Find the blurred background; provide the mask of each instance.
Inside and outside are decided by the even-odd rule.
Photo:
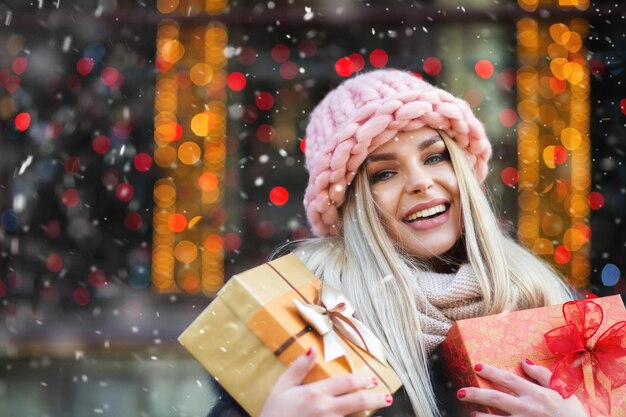
[[[347,0],[277,1],[220,0],[2,0],[0,4],[0,398],[3,416],[205,416],[214,401],[207,388],[208,374],[179,345],[175,338],[206,306],[228,277],[265,261],[279,243],[311,236],[301,204],[307,177],[304,166],[306,116],[329,89],[358,72],[384,67],[403,68],[467,100],[486,127],[495,149],[487,185],[503,227],[556,267],[571,284],[588,296],[626,293],[626,282],[620,278],[625,265],[626,167],[624,61],[626,50],[626,6],[619,2],[574,0]]]

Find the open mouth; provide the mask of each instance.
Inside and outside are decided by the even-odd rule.
[[[449,204],[441,204],[430,208],[419,211],[403,219],[403,222],[408,223],[413,223],[431,219],[438,217],[445,213],[449,208]]]

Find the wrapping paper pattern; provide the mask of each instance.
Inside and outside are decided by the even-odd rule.
[[[474,365],[478,363],[487,363],[529,379],[521,368],[521,363],[526,357],[536,364],[554,370],[558,360],[550,351],[543,335],[555,328],[565,325],[561,304],[542,308],[504,313],[496,315],[458,321],[453,326],[438,351],[441,356],[448,376],[456,389],[463,387],[472,386],[504,390],[477,376],[473,370]],[[613,324],[626,319],[626,311],[620,295],[594,299],[604,309],[604,320],[597,333],[601,334]],[[612,408],[610,417],[626,417],[626,385],[611,392]],[[480,411],[502,415],[502,411],[465,403],[461,403],[468,416],[471,411]],[[575,394],[583,401],[583,385]],[[599,413],[591,417],[600,417]]]
[[[271,262],[271,266],[264,264],[232,277],[219,293],[217,297],[179,337],[180,342],[252,416],[258,416],[267,397],[278,378],[295,359],[306,352],[310,346],[315,346],[318,352],[317,363],[306,379],[305,383],[350,372],[349,362],[343,356],[331,362],[325,362],[322,356],[323,349],[321,336],[314,332],[301,317],[293,302],[294,298],[301,300],[299,293],[313,303],[322,283],[293,255],[287,255]],[[355,369],[354,373],[363,373],[380,379],[381,383],[374,389],[384,392],[395,392],[401,385],[399,378],[388,365],[384,365],[356,346],[348,346],[343,340]],[[363,417],[373,414],[375,409],[353,415]],[[274,267],[282,276],[275,272]]]

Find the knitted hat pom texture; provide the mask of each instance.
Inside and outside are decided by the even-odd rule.
[[[312,112],[306,131],[305,165],[309,173],[309,182],[305,192],[304,203],[307,217],[314,233],[318,236],[338,235],[341,230],[341,221],[338,210],[345,200],[346,189],[369,154],[402,131],[412,131],[426,126],[447,133],[465,152],[479,182],[483,182],[488,172],[488,162],[491,155],[491,146],[483,126],[473,113],[467,102],[441,89],[437,88],[408,72],[394,69],[381,69],[362,74],[347,80],[328,93]]]

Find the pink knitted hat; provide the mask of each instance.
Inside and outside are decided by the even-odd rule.
[[[408,72],[391,69],[384,69],[367,72],[347,80],[328,93],[313,111],[306,132],[306,167],[309,172],[309,182],[305,192],[304,203],[308,219],[315,234],[319,236],[336,235],[341,231],[341,221],[337,210],[344,203],[346,189],[355,176],[359,167],[370,153],[394,137],[400,131],[411,131],[425,126],[444,131],[463,148],[481,183],[487,177],[491,147],[483,126],[473,114],[467,102],[433,86]]]

